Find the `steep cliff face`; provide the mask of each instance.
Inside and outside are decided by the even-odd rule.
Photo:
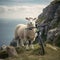
[[[49,41],[47,40],[52,41],[53,44],[58,45],[60,44],[60,1],[58,0],[59,1],[54,1],[49,4],[51,5],[49,5],[45,8],[44,8],[42,13],[38,16],[38,21],[42,21],[38,24],[43,24],[41,25],[46,24],[47,24],[47,28],[45,26],[46,38],[47,38],[46,41]],[[46,31],[47,30],[47,33]]]

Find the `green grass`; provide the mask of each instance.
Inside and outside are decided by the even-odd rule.
[[[2,59],[3,58],[4,59],[8,57],[8,53],[6,51],[2,50],[0,50],[0,58]]]
[[[18,54],[24,53],[26,51],[25,47],[16,47],[16,50]]]
[[[58,49],[58,51],[55,51],[49,48],[45,47],[45,55],[42,56],[39,54],[39,51],[40,51],[40,46],[37,44],[34,45],[35,49],[33,50],[30,49],[30,50],[26,51],[26,49],[25,48],[23,48],[22,47],[20,48],[20,52],[18,52],[19,54],[18,54],[18,57],[10,57],[5,59],[5,60],[60,60],[60,48]],[[18,48],[19,49],[19,48]],[[19,51],[19,50],[18,51]]]

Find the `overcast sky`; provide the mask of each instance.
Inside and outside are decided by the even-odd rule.
[[[38,17],[38,15],[42,12],[43,8],[44,8],[48,5],[49,5],[52,0],[0,0],[0,18],[8,18],[19,19],[23,19],[23,18],[31,16],[32,17]]]

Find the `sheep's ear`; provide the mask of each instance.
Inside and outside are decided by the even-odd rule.
[[[26,17],[25,19],[27,20],[31,20],[30,19]]]
[[[36,20],[36,18],[35,18],[32,20]]]

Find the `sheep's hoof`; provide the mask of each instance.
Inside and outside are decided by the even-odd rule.
[[[29,50],[29,48],[26,48],[26,50]]]
[[[29,48],[30,47],[26,46],[26,50],[29,50]]]
[[[34,49],[34,46],[32,45],[29,47],[32,49]]]
[[[26,51],[29,51],[31,49],[26,49]]]

